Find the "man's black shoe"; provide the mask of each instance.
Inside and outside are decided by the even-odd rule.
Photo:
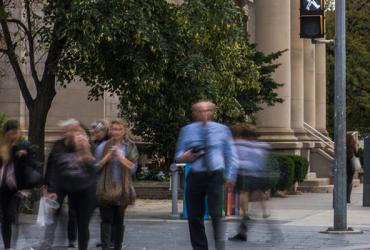
[[[234,236],[232,237],[227,238],[231,241],[247,241],[247,236],[239,233]]]

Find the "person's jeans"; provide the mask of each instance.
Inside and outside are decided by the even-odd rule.
[[[18,192],[9,190],[7,187],[4,187],[0,188],[0,207],[2,216],[1,231],[5,249],[11,248],[12,225],[12,224],[17,222],[18,212],[19,207],[20,203],[20,198],[15,194]]]
[[[204,200],[207,195],[207,198],[209,213],[212,219],[212,226],[213,226],[216,249],[224,249],[223,229],[221,219],[222,214],[221,207],[222,190],[224,181],[223,176],[223,170],[217,170],[219,171],[207,172],[190,172],[187,178],[187,185],[186,196],[188,207],[188,220],[191,242],[194,250],[208,250],[208,245],[207,238],[205,233],[204,220],[205,204]]]
[[[101,234],[102,250],[109,249],[111,241],[111,230],[113,229],[114,236],[113,234],[114,249],[119,250],[123,247],[122,246],[124,235],[124,220],[125,210],[122,206],[116,205],[100,205],[100,213],[102,221],[101,228]]]
[[[41,249],[52,249],[56,228],[62,212],[62,205],[65,195],[68,195],[69,201],[69,208],[68,231],[68,235],[69,241],[74,240],[70,238],[72,234],[78,231],[78,244],[79,250],[87,250],[88,246],[89,236],[89,222],[96,204],[96,199],[95,194],[96,186],[91,187],[77,192],[66,192],[63,190],[57,192],[58,198],[57,197],[59,204],[60,202],[61,208],[55,212],[54,222],[52,224],[47,226],[45,232],[44,240],[41,244]],[[71,228],[71,220],[75,221],[77,228]],[[71,215],[71,210],[73,212]]]
[[[88,250],[89,232],[89,225],[92,214],[95,207],[96,201],[95,193],[96,187],[94,186],[86,190],[73,193],[69,193],[70,200],[71,206],[75,209],[76,213],[77,226],[78,236],[78,250]]]

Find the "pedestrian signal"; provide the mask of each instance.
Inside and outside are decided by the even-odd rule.
[[[300,9],[300,38],[323,38],[325,31],[324,8],[324,0],[301,0]]]

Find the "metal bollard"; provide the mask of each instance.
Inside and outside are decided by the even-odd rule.
[[[171,183],[172,203],[172,210],[170,216],[172,218],[176,219],[180,218],[180,215],[178,211],[178,198],[179,178],[179,167],[183,167],[186,165],[184,164],[176,164],[174,163],[170,165],[171,177]]]
[[[364,172],[363,179],[363,205],[365,208],[365,206],[369,207],[370,205],[370,136],[366,136],[364,140],[364,157],[363,168]]]

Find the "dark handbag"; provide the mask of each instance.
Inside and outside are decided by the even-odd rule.
[[[42,184],[42,180],[43,178],[41,174],[34,168],[32,166],[26,165],[23,169],[23,179],[22,188],[27,189],[31,189],[37,186]]]
[[[37,170],[38,166],[38,163],[36,159],[35,149],[31,146],[28,141],[21,141],[23,140],[17,142],[15,146],[12,149],[12,157],[14,160],[14,164],[18,167],[16,167],[15,171],[20,172],[20,176],[21,178],[20,183],[17,183],[19,189],[31,189],[39,185],[42,185],[43,181],[43,177],[41,173]],[[20,150],[27,150],[27,155],[25,156],[18,157],[16,153]]]

